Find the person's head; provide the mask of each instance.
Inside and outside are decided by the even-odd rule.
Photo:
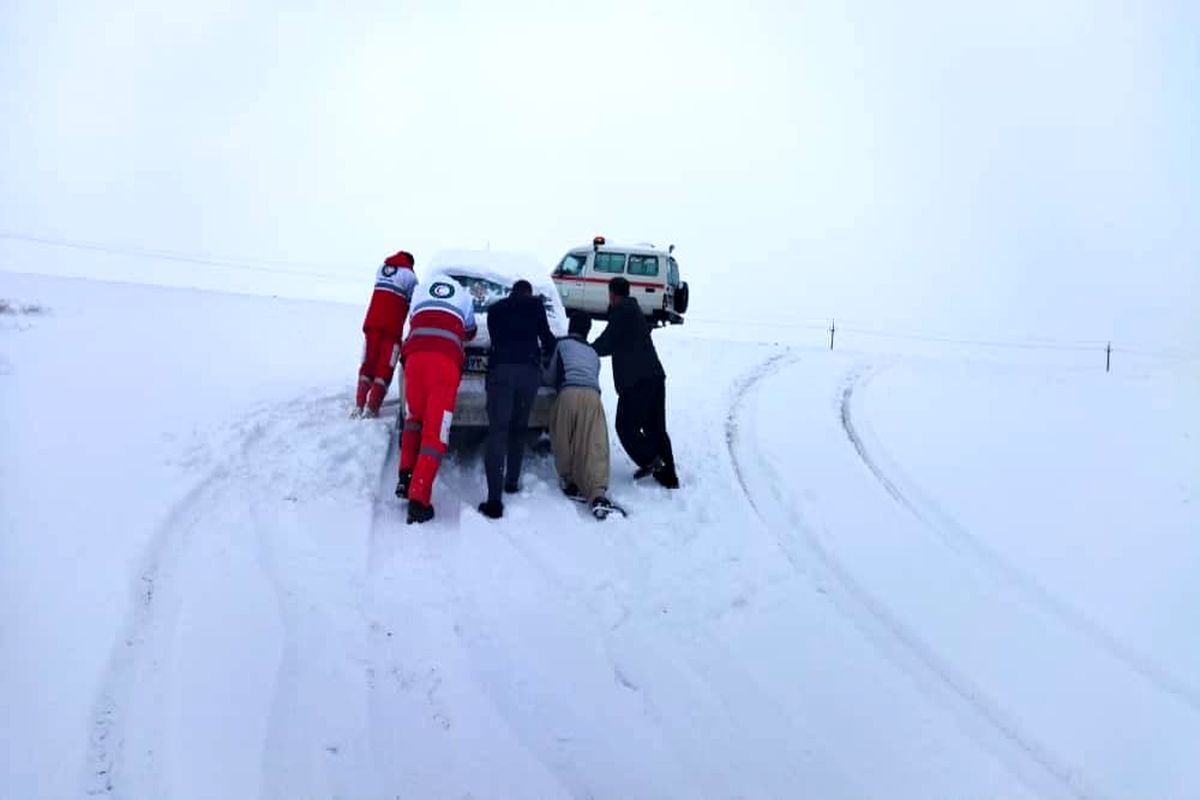
[[[581,338],[586,339],[590,332],[592,325],[592,321],[590,317],[579,315],[572,315],[569,319],[569,323],[568,330],[570,335],[577,336]]]
[[[411,253],[401,250],[387,258],[384,262],[385,266],[412,269],[414,265],[414,259]]]
[[[610,305],[616,305],[630,296],[630,284],[628,280],[623,277],[615,277],[609,281],[609,295]]]
[[[524,297],[532,296],[532,286],[529,281],[522,279],[515,282],[512,287],[511,294],[515,296]]]

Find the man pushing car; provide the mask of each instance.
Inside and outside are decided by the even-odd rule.
[[[618,395],[618,402],[615,427],[621,444],[638,468],[634,475],[636,480],[651,476],[661,485],[669,489],[678,489],[679,485],[671,441],[666,429],[666,375],[651,338],[651,330],[636,300],[630,297],[630,282],[622,277],[615,277],[609,283],[610,304],[607,327],[592,344],[599,356],[611,356],[614,382]]]
[[[417,283],[412,254],[402,250],[388,257],[377,271],[372,296],[363,324],[364,346],[357,387],[355,407],[352,413],[354,417],[376,417],[390,385],[400,352],[400,342],[413,290]]]
[[[440,464],[447,450],[455,403],[461,378],[464,358],[464,344],[476,336],[474,305],[469,292],[453,278],[444,274],[435,274],[417,285],[413,297],[408,337],[402,348],[407,413],[401,436],[400,471],[396,495],[408,499],[407,523],[423,523],[433,519],[432,489]]]

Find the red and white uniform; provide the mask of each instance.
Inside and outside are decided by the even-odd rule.
[[[407,414],[401,438],[400,470],[412,472],[409,500],[431,505],[432,488],[440,463],[446,452],[463,363],[465,342],[472,340],[476,333],[473,301],[470,293],[453,279],[444,275],[436,275],[418,285],[412,300],[408,336],[403,346],[405,395]]]
[[[370,413],[377,414],[390,384],[400,353],[400,343],[413,292],[417,284],[411,255],[402,251],[388,258],[377,272],[375,286],[363,325],[365,342],[359,377],[356,405],[360,410],[365,406]]]

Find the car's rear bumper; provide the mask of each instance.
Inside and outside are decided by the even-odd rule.
[[[452,428],[486,428],[488,424],[486,393],[486,375],[481,373],[465,373],[462,379],[457,397]],[[530,415],[529,428],[544,429],[549,427],[549,415],[556,393],[551,387],[542,386],[539,390]]]
[[[486,429],[488,425],[486,387],[486,374],[472,372],[463,374],[457,395],[453,418],[452,429]],[[548,429],[550,409],[556,397],[555,389],[545,386],[541,386],[531,411],[528,428],[543,430]],[[404,391],[403,373],[398,376],[398,388],[401,399]]]

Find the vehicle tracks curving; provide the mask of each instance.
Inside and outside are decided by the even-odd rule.
[[[1015,566],[957,522],[921,491],[895,466],[885,469],[886,458],[877,455],[867,443],[867,438],[855,423],[853,410],[857,392],[865,388],[880,371],[868,370],[851,374],[841,390],[840,417],[842,428],[862,462],[891,497],[938,537],[963,549],[1005,583],[1015,588],[1044,611],[1079,633],[1102,650],[1125,665],[1161,691],[1174,697],[1194,712],[1200,713],[1200,691],[1155,663],[1147,656],[1121,641],[1077,608],[1052,593],[1036,580]]]
[[[886,658],[904,670],[927,694],[953,711],[973,737],[1003,760],[1027,784],[1044,797],[1094,798],[1100,796],[1079,772],[1032,737],[966,677],[938,655],[932,647],[891,612],[856,578],[849,567],[825,543],[817,522],[805,519],[794,505],[784,497],[781,478],[765,460],[752,458],[747,440],[747,427],[752,435],[753,420],[746,417],[745,405],[763,383],[800,360],[793,354],[779,354],[762,363],[745,377],[734,394],[726,420],[726,439],[734,474],[751,508],[767,528],[773,532],[781,549],[799,573],[809,576],[859,630]],[[852,372],[852,381],[861,373]]]

